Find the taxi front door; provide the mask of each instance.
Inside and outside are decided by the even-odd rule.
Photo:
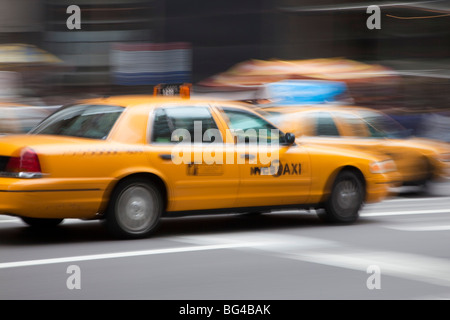
[[[226,120],[227,124],[235,139],[236,160],[240,179],[236,207],[246,207],[292,205],[305,203],[308,199],[311,182],[311,166],[308,152],[300,145],[286,145],[283,134],[275,127],[257,114],[241,109],[235,109],[231,107],[221,107],[219,109]]]

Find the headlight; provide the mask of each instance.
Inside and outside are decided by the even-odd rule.
[[[436,157],[437,160],[443,162],[450,162],[450,153],[440,153],[442,154],[438,154]]]
[[[397,170],[395,163],[393,160],[387,160],[383,161],[380,161],[372,162],[369,167],[370,168],[370,172],[375,174],[380,173],[378,174],[385,173],[395,171]]]

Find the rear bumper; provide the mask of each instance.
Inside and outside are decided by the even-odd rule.
[[[82,179],[74,179],[64,180],[43,178],[41,179],[30,179],[0,178],[0,214],[39,218],[91,218],[95,217],[101,206],[105,188],[103,183],[89,181]]]

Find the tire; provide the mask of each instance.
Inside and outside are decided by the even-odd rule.
[[[360,210],[363,204],[365,195],[364,184],[360,177],[352,171],[344,171],[339,173],[333,185],[330,195],[325,204],[325,212],[320,217],[328,222],[339,223],[353,223],[358,219]]]
[[[106,214],[105,224],[107,229],[114,237],[128,239],[144,238],[153,233],[159,225],[163,209],[163,202],[161,193],[156,186],[147,180],[139,178],[132,178],[119,183],[112,193]]]
[[[32,227],[39,228],[50,228],[58,226],[63,220],[64,219],[48,218],[39,218],[21,217],[22,221],[26,223],[28,225]]]

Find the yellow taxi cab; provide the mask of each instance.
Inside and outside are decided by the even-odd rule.
[[[87,100],[61,108],[27,134],[0,137],[0,213],[21,217],[26,223],[36,226],[56,225],[66,218],[101,219],[114,236],[129,238],[146,237],[155,231],[162,217],[172,217],[187,214],[228,212],[239,213],[287,208],[318,208],[326,220],[344,223],[355,222],[363,203],[381,201],[389,194],[388,185],[397,179],[394,163],[389,157],[375,153],[357,151],[342,147],[332,148],[313,143],[296,143],[294,135],[279,131],[275,126],[245,104],[234,102],[189,99],[185,97],[168,97],[134,95],[105,97]]]
[[[450,181],[450,145],[445,142],[412,136],[410,131],[406,129],[391,117],[381,111],[363,107],[326,104],[319,105],[283,106],[268,105],[259,109],[270,120],[284,130],[294,133],[297,137],[301,137],[301,141],[308,144],[313,142],[331,146],[346,146],[365,151],[369,150],[383,153],[390,156],[395,162],[402,186],[425,186],[429,181],[446,182]]]

